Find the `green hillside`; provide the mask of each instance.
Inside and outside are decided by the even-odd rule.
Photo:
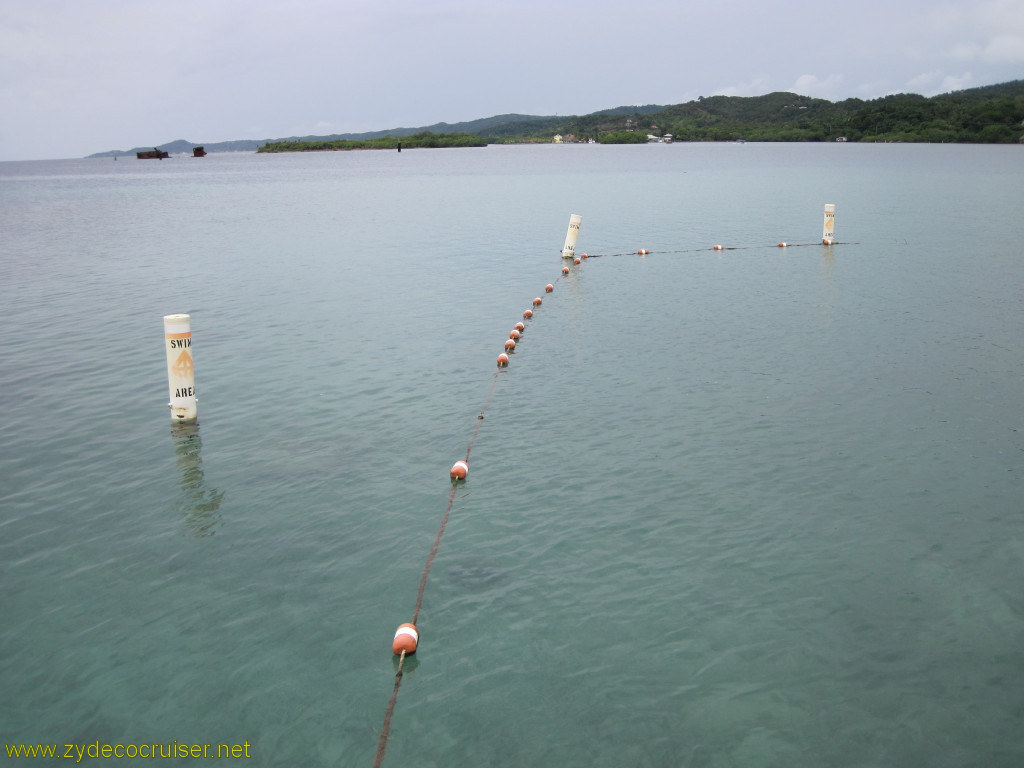
[[[849,99],[837,103],[786,92],[778,92],[756,97],[711,96],[651,111],[596,113],[580,117],[540,119],[492,131],[481,131],[480,135],[493,142],[549,139],[552,134],[572,135],[577,141],[602,138],[616,132],[639,132],[660,135],[671,133],[677,141],[829,141],[906,142],[1017,143],[1024,139],[1024,79],[1007,83],[951,93],[929,98],[912,94],[899,94],[868,101]]]

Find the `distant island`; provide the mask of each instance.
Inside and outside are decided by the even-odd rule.
[[[832,141],[1015,144],[1024,142],[1024,79],[928,97],[912,94],[899,94],[866,101],[854,98],[833,102],[782,91],[755,97],[711,96],[676,105],[623,106],[580,116],[543,116],[508,114],[454,124],[443,123],[417,128],[399,128],[365,133],[201,143],[207,152],[268,152],[379,148],[395,149],[400,139],[405,147],[472,146],[505,143],[550,143],[559,135],[561,142],[640,143],[670,134],[676,142],[708,141],[813,142]],[[180,140],[156,147],[171,154],[190,154],[198,144]],[[155,148],[151,145],[127,150],[109,150],[89,157],[121,156]]]

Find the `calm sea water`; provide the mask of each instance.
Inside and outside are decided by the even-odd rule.
[[[459,491],[424,594],[420,652],[405,666],[385,766],[1020,766],[1024,760],[1024,254],[1020,241],[1024,154],[1019,147],[678,144],[634,147],[552,146],[295,155],[0,163],[0,690],[0,736],[6,744],[243,744],[255,766],[371,766],[395,674],[390,637],[411,616],[421,575],[449,496],[448,468],[472,446],[470,479]],[[191,313],[200,420],[195,430],[173,430],[168,411],[162,315]],[[508,333],[535,296],[545,297],[505,372],[494,365]],[[570,213],[584,216],[578,249],[594,255],[562,277],[560,252]],[[824,203],[836,204],[836,246],[819,245]],[[19,758],[4,764],[38,766],[66,761]]]

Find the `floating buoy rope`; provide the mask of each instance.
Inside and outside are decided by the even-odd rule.
[[[595,254],[583,255],[582,258],[618,257],[636,255],[643,256],[657,254],[662,255],[696,253],[707,251],[728,251],[757,250],[766,248],[791,247],[806,247],[827,245],[860,245],[860,242],[842,242],[830,238],[826,238],[821,241],[806,243],[779,242],[770,246],[761,245],[729,246],[717,244],[706,247],[658,251],[647,249],[640,249],[629,251],[614,252],[605,254]],[[569,275],[569,267],[563,267],[563,275]]]
[[[477,418],[475,427],[466,450],[465,458],[455,462],[449,473],[452,481],[447,504],[421,576],[415,605],[411,621],[400,624],[395,633],[392,645],[392,652],[399,657],[393,690],[387,706],[375,756],[374,768],[380,768],[385,756],[390,730],[390,725],[404,673],[404,661],[408,655],[417,652],[419,641],[418,618],[421,610],[427,582],[432,565],[437,553],[451,513],[459,483],[468,477],[468,463],[473,446],[478,436],[487,407],[493,396],[498,379],[498,372],[492,376],[491,385]]]
[[[392,644],[393,654],[399,657],[393,691],[387,707],[374,761],[374,768],[381,768],[385,754],[390,731],[390,725],[403,675],[404,663],[407,656],[417,652],[420,636],[417,623],[422,605],[429,573],[438,550],[452,510],[458,486],[468,479],[470,453],[477,438],[488,406],[492,398],[501,372],[492,375],[491,385],[476,420],[476,424],[464,458],[455,462],[450,470],[451,488],[441,522],[421,576],[414,610],[411,621],[400,624],[396,630]],[[505,343],[505,351],[498,355],[497,361],[499,369],[508,367],[509,353],[513,351],[526,326],[524,322],[518,321]],[[534,310],[528,309],[523,312],[524,321],[532,318]],[[542,304],[541,297],[533,298],[533,306],[539,308]],[[545,285],[545,292],[550,293],[554,292],[554,283]],[[563,276],[570,273],[569,267],[563,267]]]
[[[467,447],[465,458],[455,462],[450,470],[451,488],[446,506],[435,538],[426,560],[419,584],[415,605],[411,621],[400,624],[395,632],[392,644],[393,655],[399,656],[393,691],[388,703],[374,761],[374,768],[380,768],[385,756],[390,730],[390,725],[403,675],[405,657],[417,652],[420,639],[420,634],[417,624],[423,601],[428,577],[450,517],[458,487],[468,479],[470,453],[480,431],[487,407],[493,396],[501,370],[493,374],[490,386],[482,407],[476,418],[476,425]],[[581,259],[598,258],[603,255],[614,256],[691,253],[701,251],[744,250],[767,247],[763,246],[725,246],[717,244],[709,248],[655,252],[647,249],[607,254],[583,254],[573,259],[573,265],[581,265]],[[527,325],[521,321],[516,323],[504,345],[505,351],[497,356],[498,369],[508,368],[510,352],[515,350]],[[778,248],[839,244],[831,238],[824,238],[824,243],[806,243],[796,244],[781,242],[771,247]],[[531,308],[523,312],[523,320],[530,320],[535,313]],[[539,308],[542,304],[542,298],[538,297],[532,300],[533,308]],[[563,266],[561,272],[563,278],[571,273],[569,266]],[[545,293],[554,292],[554,283],[545,285]],[[843,243],[847,245],[856,245],[860,243]]]

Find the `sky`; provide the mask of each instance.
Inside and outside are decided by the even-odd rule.
[[[69,158],[184,139],[198,143],[370,131],[465,121],[502,114],[573,115],[625,105],[676,104],[711,95],[755,96],[782,90],[835,101],[851,97],[871,99],[894,93],[935,94],[1024,78],[1024,0],[866,0],[843,4],[803,0],[343,0],[0,0],[0,160]]]

